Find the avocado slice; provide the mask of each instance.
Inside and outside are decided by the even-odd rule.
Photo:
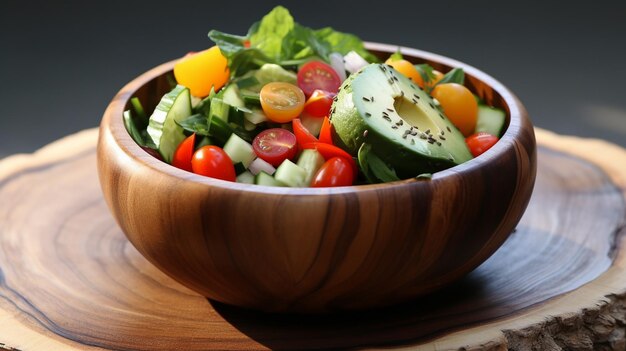
[[[333,139],[335,144],[355,155],[364,142],[371,146],[371,152],[390,166],[401,179],[408,178],[425,173],[433,173],[462,163],[472,158],[463,136],[436,105],[432,98],[417,85],[389,65],[381,64],[370,64],[352,75],[343,83],[331,109],[330,121],[334,128]]]

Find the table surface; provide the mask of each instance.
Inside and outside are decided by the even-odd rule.
[[[626,100],[624,96],[626,38],[626,2],[612,1],[596,7],[588,4],[544,2],[540,5],[519,2],[453,1],[404,4],[401,8],[373,9],[360,1],[335,2],[331,7],[312,2],[283,1],[299,23],[313,27],[332,26],[339,30],[353,32],[365,40],[391,43],[431,51],[462,60],[491,74],[515,92],[526,106],[535,125],[560,133],[607,139],[626,147]],[[216,7],[211,1],[178,1],[174,7],[170,1],[119,1],[84,2],[75,0],[53,3],[37,1],[3,2],[0,6],[0,82],[0,102],[0,158],[18,152],[30,152],[67,134],[97,125],[107,104],[125,83],[155,65],[210,46],[206,33],[214,28],[231,33],[244,34],[251,23],[270,10],[272,6],[262,2],[225,2]]]

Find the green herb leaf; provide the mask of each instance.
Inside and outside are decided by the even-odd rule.
[[[434,85],[436,85],[448,83],[456,83],[462,85],[464,84],[464,72],[462,68],[454,68],[443,76],[441,80]]]
[[[389,182],[400,180],[393,169],[386,164],[377,156],[371,151],[372,146],[364,142],[359,149],[357,156],[357,159],[361,170],[370,183]]]
[[[149,122],[149,116],[146,114],[144,109],[140,101],[137,97],[133,97],[130,101],[133,108],[137,117],[135,120],[135,122],[139,130],[142,130],[146,128]]]
[[[332,52],[337,52],[344,55],[353,50],[370,63],[379,62],[378,58],[365,49],[364,44],[358,37],[352,34],[336,31],[330,27],[326,27],[315,31],[315,37],[320,40],[326,42],[329,46],[329,50],[328,55]],[[327,61],[328,61],[328,56],[321,56]]]
[[[219,46],[220,50],[225,57],[230,58],[245,48],[243,43],[249,38],[225,33],[215,30],[211,30],[208,34],[209,38]]]
[[[417,64],[419,65],[415,65],[415,67],[418,72],[421,76],[425,85],[426,85],[432,81],[435,77],[434,72],[433,74],[434,69],[433,67],[427,64]]]
[[[404,60],[403,59],[403,54],[402,56],[399,46],[397,50],[397,51],[390,55],[389,59],[392,61]]]
[[[179,121],[174,121],[186,131],[200,135],[205,136],[209,136],[209,128],[207,118],[205,115],[199,114],[195,114],[183,120]]]
[[[369,166],[369,154],[371,150],[371,145],[367,143],[363,143],[359,149],[357,155],[357,160],[361,171],[369,183],[377,183],[378,181],[371,173]]]
[[[281,6],[277,6],[269,13],[262,18],[258,27],[250,38],[251,47],[258,49],[268,57],[275,60],[279,60],[286,57],[289,57],[290,43],[284,40],[294,28],[294,20],[287,9]]]

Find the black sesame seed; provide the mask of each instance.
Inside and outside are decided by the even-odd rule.
[[[416,94],[413,94],[413,96],[414,98],[419,100],[420,98],[421,97]]]
[[[411,144],[414,145],[415,144],[415,140],[413,139],[411,139]]]
[[[422,139],[427,139],[427,136],[425,134],[421,134],[420,137]]]
[[[371,100],[366,97],[362,97],[363,100],[369,102],[371,102],[369,101]]]
[[[441,146],[442,144],[443,143],[436,141],[438,142],[436,142],[438,146]]]
[[[381,113],[386,116],[388,116],[388,113],[384,111]]]
[[[394,82],[392,78],[389,78],[388,82],[390,83],[388,84],[393,84]]]
[[[442,136],[446,134],[445,133],[442,129],[440,132],[440,133]]]
[[[431,139],[430,140],[429,138],[428,143],[433,144],[434,144],[435,141]]]
[[[390,117],[385,115],[383,115],[383,118],[389,122],[391,122],[392,121]]]
[[[398,129],[398,126],[396,125],[392,125],[391,128],[394,129]]]
[[[374,97],[373,95],[370,99],[373,103],[374,101]]]
[[[414,136],[417,136],[418,134],[418,132],[416,131],[412,131],[410,134]]]
[[[441,136],[439,137],[440,139],[445,141],[447,139],[445,137]]]
[[[448,125],[446,128],[448,131],[448,132],[452,132],[452,131]]]
[[[396,122],[396,125],[401,126],[403,125],[403,120],[398,120],[400,121]]]
[[[387,108],[387,111],[391,112],[395,111],[393,109],[389,108]]]
[[[418,104],[418,101],[416,99],[412,99],[412,101],[414,104]]]
[[[401,97],[404,97],[405,94],[404,91],[401,91],[401,95],[400,93]]]
[[[396,81],[398,81],[398,78],[395,76],[393,76],[393,79]]]
[[[388,64],[386,64],[387,67],[391,69],[394,67]]]
[[[425,132],[426,134],[430,134],[431,132],[430,128],[429,130],[428,128]]]
[[[431,103],[429,103],[429,106],[433,109],[435,109],[435,106]]]
[[[365,114],[366,117],[371,117],[371,113],[367,112]]]

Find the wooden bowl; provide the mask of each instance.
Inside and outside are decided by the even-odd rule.
[[[273,312],[317,313],[381,307],[413,299],[450,283],[474,269],[496,251],[514,229],[528,204],[536,175],[536,147],[533,129],[524,107],[508,89],[491,77],[475,68],[445,57],[409,48],[402,48],[402,52],[410,61],[427,63],[444,72],[453,67],[462,67],[466,73],[466,85],[488,103],[505,109],[508,114],[508,128],[499,142],[484,154],[461,165],[434,174],[431,180],[409,179],[392,183],[334,188],[281,188],[233,183],[200,176],[173,167],[150,156],[131,139],[123,124],[122,112],[130,107],[129,99],[137,95],[148,108],[153,108],[169,87],[166,77],[175,62],[170,62],[154,68],[126,85],[115,97],[103,115],[98,144],[98,169],[103,193],[112,213],[132,244],[151,262],[174,279],[205,296],[227,304]],[[369,43],[367,47],[383,58],[395,51],[397,46]]]

